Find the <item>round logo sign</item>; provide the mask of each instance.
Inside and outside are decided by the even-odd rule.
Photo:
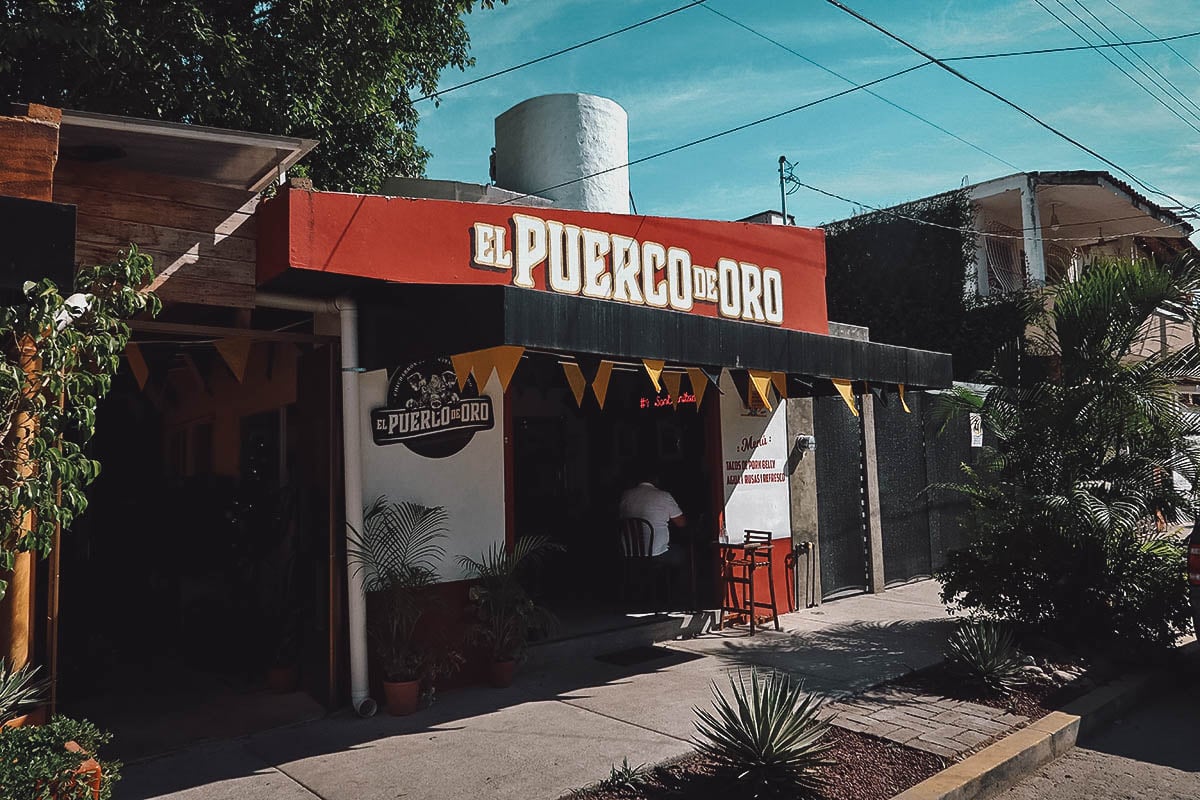
[[[376,445],[402,443],[415,453],[428,458],[446,458],[459,452],[471,441],[476,431],[494,428],[494,418],[491,398],[479,395],[474,377],[469,377],[464,387],[459,388],[453,367],[448,358],[438,358],[414,363],[395,370],[390,378],[386,406],[372,411],[372,436]]]

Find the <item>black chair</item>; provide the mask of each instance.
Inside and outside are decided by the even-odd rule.
[[[626,518],[618,522],[618,542],[622,565],[622,578],[621,593],[624,600],[628,601],[630,587],[639,586],[644,597],[648,588],[651,601],[657,601],[660,578],[665,600],[669,601],[671,592],[672,571],[665,559],[653,557],[656,533],[652,524],[643,518]]]

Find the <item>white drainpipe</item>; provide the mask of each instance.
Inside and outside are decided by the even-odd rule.
[[[342,392],[343,458],[346,533],[352,529],[361,531],[363,523],[362,494],[361,441],[359,419],[359,401],[357,321],[357,308],[353,300],[347,297],[332,299],[317,299],[259,292],[255,300],[256,306],[312,313],[337,313],[340,319],[341,385]],[[365,597],[361,572],[347,562],[347,602],[349,631],[352,706],[360,716],[369,717],[377,711],[377,704],[369,696]]]

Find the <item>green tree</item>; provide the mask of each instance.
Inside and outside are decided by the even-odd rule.
[[[94,431],[97,405],[107,393],[131,334],[125,320],[144,312],[156,315],[161,305],[153,294],[142,290],[155,277],[150,257],[132,247],[111,264],[80,268],[75,276],[75,293],[65,297],[50,279],[25,283],[24,301],[0,310],[0,575],[10,573],[18,552],[32,552],[44,557],[51,551],[57,526],[67,527],[87,508],[86,487],[99,475],[100,465],[84,451]],[[0,598],[8,584],[0,579]]]
[[[323,189],[372,192],[389,175],[421,176],[429,153],[416,143],[417,112],[409,93],[433,94],[443,68],[469,66],[469,39],[462,15],[477,6],[492,8],[496,0],[72,0],[0,0],[0,97],[85,110],[320,139],[321,145],[308,160],[313,179]]]
[[[1078,281],[1045,290],[1040,303],[1030,307],[1030,330],[1021,342],[1001,353],[983,396],[960,388],[947,405],[948,413],[979,412],[990,441],[977,468],[964,467],[965,479],[957,488],[969,498],[967,547],[950,555],[942,574],[944,600],[959,607],[1086,641],[1168,645],[1188,627],[1188,610],[1182,546],[1159,529],[1197,512],[1194,494],[1176,487],[1173,473],[1196,485],[1200,472],[1200,421],[1177,400],[1177,380],[1192,379],[1200,362],[1195,337],[1173,350],[1139,358],[1134,353],[1157,309],[1170,309],[1195,326],[1194,298],[1200,289],[1200,269],[1190,259],[1166,267],[1140,261],[1114,261],[1091,266]]]

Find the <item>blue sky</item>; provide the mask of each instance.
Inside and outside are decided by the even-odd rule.
[[[990,152],[989,156],[861,91],[735,134],[633,167],[629,178],[639,213],[730,220],[779,206],[778,157],[786,154],[800,180],[877,207],[1024,170],[1105,169],[1105,165],[944,71],[931,66],[873,87],[876,92]],[[486,183],[494,117],[529,96],[561,92],[585,92],[613,98],[629,112],[630,158],[639,157],[843,90],[850,85],[699,6],[617,37],[444,96],[440,106],[422,101],[419,141],[432,152],[427,177]],[[959,63],[962,71],[1188,205],[1200,204],[1200,134],[1157,102],[1093,50]],[[848,0],[847,4],[938,57],[1077,45],[1081,41],[1034,0]],[[443,89],[683,5],[684,0],[511,0],[508,5],[467,17],[476,65],[464,73],[450,69],[441,76]],[[711,6],[857,82],[869,81],[920,62],[920,57],[821,0],[708,0]],[[1130,14],[1160,37],[1200,31],[1198,0],[1082,0],[1124,40],[1152,38],[1121,13]],[[1193,102],[1200,103],[1200,73],[1161,44],[1137,50]],[[851,215],[854,206],[801,189],[787,199],[798,224],[813,225]],[[1099,28],[1077,0],[1040,0],[1090,37],[1064,5]],[[1199,37],[1171,45],[1200,68]],[[1200,129],[1200,106],[1188,106],[1184,117]],[[1132,69],[1110,49],[1110,56],[1132,73]]]

